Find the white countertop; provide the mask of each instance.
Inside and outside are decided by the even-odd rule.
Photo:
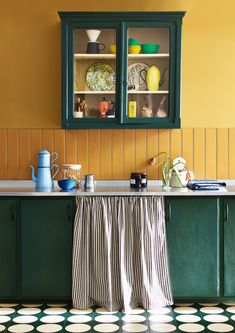
[[[0,196],[101,196],[134,196],[132,195],[145,196],[194,196],[235,196],[235,180],[223,180],[228,186],[222,191],[193,191],[187,188],[176,188],[164,189],[161,185],[161,181],[148,181],[148,188],[136,189],[130,188],[129,181],[97,181],[94,190],[85,190],[82,185],[79,189],[75,189],[68,191],[64,191],[59,188],[56,181],[54,182],[55,186],[52,190],[36,190],[34,182],[27,180],[0,180]]]

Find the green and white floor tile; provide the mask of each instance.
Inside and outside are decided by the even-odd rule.
[[[235,332],[235,304],[222,303],[224,304],[176,304],[172,307],[162,308],[152,311],[146,311],[139,308],[127,313],[119,311],[109,312],[101,308],[81,310],[75,309],[66,304],[0,304],[0,332],[21,333],[33,332],[50,333],[56,332],[63,333],[75,333],[86,332],[90,333],[115,332],[129,333],[138,332],[148,333],[193,332],[203,332],[207,333],[220,332]]]

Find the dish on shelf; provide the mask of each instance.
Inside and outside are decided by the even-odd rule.
[[[101,62],[96,62],[89,67],[86,73],[86,83],[89,89],[93,91],[107,91],[112,90],[115,84],[116,75],[112,67],[108,64]]]
[[[149,67],[149,66],[145,64],[140,62],[135,62],[137,63],[133,63],[128,66],[128,86],[132,87],[136,87],[132,90],[142,91],[147,90],[147,86],[146,83],[140,75],[140,71],[144,69],[147,71]],[[144,78],[146,75],[147,74],[143,74]]]

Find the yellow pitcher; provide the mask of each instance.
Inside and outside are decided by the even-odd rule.
[[[159,90],[159,87],[164,83],[164,79],[165,73],[167,69],[165,67],[164,71],[163,69],[162,78],[159,70],[155,65],[151,65],[148,70],[143,69],[140,71],[140,75],[143,80],[146,84],[149,91],[155,91]],[[146,80],[145,77],[141,74],[143,74],[144,71],[146,74]]]

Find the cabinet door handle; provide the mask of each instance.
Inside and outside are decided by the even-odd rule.
[[[15,222],[15,207],[12,203],[11,208],[11,221],[14,222]]]
[[[224,209],[224,222],[228,222],[229,220],[229,215],[228,204],[225,204]]]
[[[171,205],[168,203],[166,207],[166,222],[170,222],[171,220]]]

